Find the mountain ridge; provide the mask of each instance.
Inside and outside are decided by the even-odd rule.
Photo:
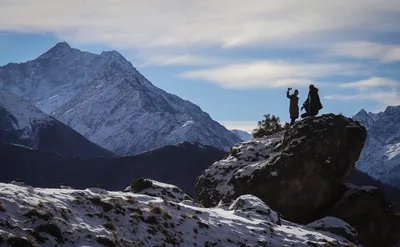
[[[359,118],[360,114],[356,114],[353,118],[359,121],[363,125],[367,127],[368,135],[364,149],[357,164],[357,168],[382,181],[396,186],[400,188],[400,106],[388,106],[384,111],[373,115],[372,118],[369,113],[370,118]]]
[[[0,90],[0,138],[1,142],[12,143],[29,147],[38,150],[54,152],[66,156],[94,157],[98,156],[109,157],[113,156],[112,152],[102,148],[91,142],[69,127],[50,116],[40,111],[39,109],[11,93]]]
[[[214,146],[224,150],[229,150],[231,146],[241,141],[238,137],[214,120],[198,106],[190,102],[156,87],[149,81],[119,53],[115,51],[109,51],[103,52],[99,55],[81,51],[71,47],[66,43],[59,43],[34,60],[24,63],[0,67],[0,89],[12,92],[30,102],[46,113],[50,114],[57,119],[71,127],[91,141],[119,155],[139,153],[154,148],[177,143],[186,140]]]

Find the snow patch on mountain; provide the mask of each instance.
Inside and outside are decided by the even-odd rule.
[[[97,188],[91,188],[84,190],[62,189],[43,189],[0,183],[0,224],[4,226],[0,231],[0,241],[6,243],[18,242],[27,246],[29,243],[42,246],[187,246],[302,246],[358,246],[341,237],[328,232],[317,231],[309,227],[296,224],[280,219],[277,213],[273,211],[259,199],[250,195],[239,198],[229,209],[215,208],[202,208],[184,201],[180,202],[171,201],[161,197],[151,196],[129,192],[108,191]]]

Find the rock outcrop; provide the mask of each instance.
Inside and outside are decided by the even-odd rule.
[[[353,171],[365,143],[367,134],[366,129],[358,122],[340,115],[329,114],[317,117],[304,119],[298,122],[287,131],[235,145],[226,159],[216,162],[197,179],[197,190],[196,201],[206,207],[228,204],[240,196],[249,194],[258,197],[273,210],[282,214],[282,218],[305,224],[317,224],[319,219],[329,216],[339,218],[352,226],[358,233],[358,237],[349,230],[349,234],[344,236],[354,242],[358,241],[365,246],[392,246],[400,239],[399,228],[399,217],[394,212],[393,207],[383,193],[376,189],[348,189],[345,185]],[[347,228],[341,226],[336,229],[328,228],[335,231]]]
[[[307,227],[309,227],[315,230],[330,232],[337,235],[342,236],[349,240],[353,242],[357,242],[358,237],[358,233],[357,232],[354,228],[344,221],[338,218],[334,217],[324,217],[324,218],[313,222],[307,225]]]
[[[327,215],[331,215],[342,219],[355,228],[359,234],[359,238],[365,247],[384,246],[394,246],[400,241],[400,215],[396,214],[392,204],[382,192],[375,187],[367,186],[360,187],[352,185],[348,185],[341,199],[336,202],[326,213]]]
[[[329,205],[338,194],[342,185],[347,179],[351,173],[363,147],[366,137],[366,130],[357,122],[344,117],[331,114],[315,118],[309,118],[299,122],[287,132],[265,138],[239,144],[233,147],[227,159],[215,163],[197,180],[197,200],[205,206],[216,206],[220,200],[231,200],[245,194],[255,195],[264,201],[272,208],[281,213],[288,219],[298,221],[309,220],[319,210]]]

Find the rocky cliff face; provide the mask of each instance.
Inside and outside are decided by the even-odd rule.
[[[274,135],[239,144],[233,147],[227,158],[215,163],[200,176],[197,181],[197,201],[207,207],[227,203],[244,194],[251,194],[258,197],[273,209],[282,214],[284,218],[297,222],[310,223],[321,218],[334,215],[352,225],[358,232],[360,242],[366,246],[389,246],[397,241],[400,226],[391,204],[383,194],[368,190],[362,189],[363,193],[355,199],[354,194],[343,188],[353,170],[363,148],[367,134],[366,129],[359,122],[340,116],[330,114],[312,118],[307,118],[297,123],[286,132],[278,133]],[[368,223],[370,227],[366,229],[365,225],[356,224],[357,220]],[[384,228],[386,233],[377,231],[373,234],[371,229]],[[350,213],[346,215],[344,208],[348,208]],[[366,203],[370,200],[376,200],[376,203]],[[365,207],[361,210],[357,213],[358,207]]]

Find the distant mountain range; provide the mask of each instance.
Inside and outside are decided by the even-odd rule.
[[[372,113],[368,113],[363,109],[352,118],[357,120],[367,128],[368,132],[368,137],[359,161],[357,163],[357,168],[382,181],[396,186],[400,188],[400,106],[388,106],[385,111],[376,114]]]
[[[233,145],[242,140],[215,121],[195,104],[168,93],[154,86],[142,75],[120,54],[115,51],[104,52],[98,55],[71,48],[67,43],[61,42],[34,60],[19,64],[11,63],[0,68],[0,90],[8,91],[22,98],[75,130],[93,142],[117,155],[124,155],[140,153],[152,149],[185,141],[190,141],[213,146],[227,151]]]
[[[109,157],[113,156],[112,152],[104,149],[89,141],[84,137],[69,127],[44,113],[37,108],[31,105],[17,96],[10,93],[0,90],[0,142],[19,144],[33,149],[47,151],[57,153],[66,156],[95,157]]]
[[[230,131],[233,133],[243,141],[248,141],[252,139],[253,138],[252,135],[245,131],[241,130],[234,129]]]

